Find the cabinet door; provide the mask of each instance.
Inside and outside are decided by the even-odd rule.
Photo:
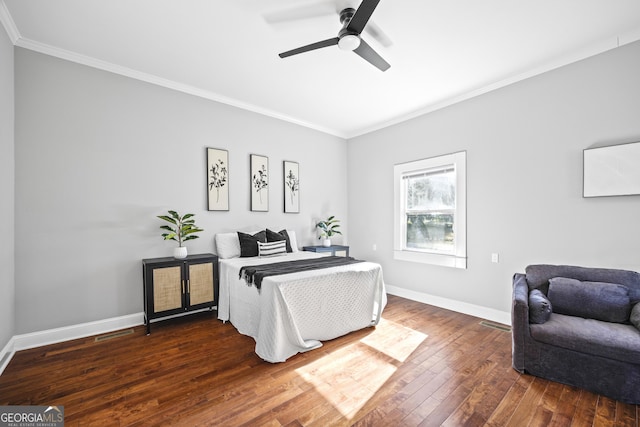
[[[206,263],[188,264],[188,282],[189,304],[191,306],[195,306],[201,304],[210,304],[214,302],[214,267],[213,262],[204,262]]]
[[[183,306],[182,277],[182,267],[178,265],[176,266],[162,267],[153,269],[153,313],[163,312],[170,310],[179,309]]]

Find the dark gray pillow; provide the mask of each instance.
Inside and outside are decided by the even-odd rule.
[[[290,253],[292,252],[292,248],[290,244],[290,239],[287,231],[283,229],[279,232],[275,232],[269,229],[266,229],[266,236],[267,242],[273,242],[282,241],[282,240],[286,241],[286,252]]]
[[[637,303],[636,303],[631,311],[630,317],[629,319],[632,324],[639,330],[640,330],[640,302],[639,302]]]
[[[526,267],[526,279],[530,290],[538,288],[548,295],[549,279],[556,277],[563,277],[586,281],[602,282],[618,284],[625,286],[629,288],[629,296],[632,303],[640,301],[640,273],[633,271],[613,269],[584,267],[561,265],[531,265]]]
[[[602,282],[581,281],[568,278],[559,277],[550,279],[548,297],[553,307],[554,312],[562,314],[617,323],[623,323],[628,321],[631,308],[628,288],[622,285]]]
[[[252,235],[241,232],[237,232],[240,244],[241,253],[240,257],[258,257],[258,247],[257,242],[259,241],[266,244],[266,233],[264,230]]]
[[[535,289],[529,293],[529,319],[530,323],[538,324],[542,324],[546,322],[550,317],[552,312],[552,306],[550,302],[544,294],[538,289]]]

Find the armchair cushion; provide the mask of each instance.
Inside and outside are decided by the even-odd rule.
[[[530,323],[537,324],[543,324],[548,320],[551,315],[552,311],[552,306],[550,302],[544,294],[538,289],[534,289],[529,295],[529,317]]]
[[[625,362],[637,364],[640,359],[640,333],[633,325],[606,322],[590,319],[553,313],[549,321],[542,325],[531,325],[530,331],[533,338],[540,342],[586,354],[593,355]],[[575,368],[579,370],[580,366]]]
[[[576,279],[558,277],[550,279],[548,297],[553,307],[554,312],[567,315],[618,323],[628,322],[630,309],[629,289],[625,286],[611,283],[580,281]]]
[[[630,317],[630,321],[639,331],[640,329],[640,302],[637,302],[631,311]]]

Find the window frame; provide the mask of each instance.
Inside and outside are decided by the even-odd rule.
[[[466,269],[467,265],[466,232],[466,151],[453,153],[394,165],[394,259],[404,261],[424,263],[435,265]],[[454,167],[456,188],[455,195],[454,226],[454,248],[450,251],[426,249],[406,248],[406,213],[411,211],[406,209],[406,194],[404,177],[423,173],[427,173],[445,169]]]

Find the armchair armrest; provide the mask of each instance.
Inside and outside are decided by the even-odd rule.
[[[524,363],[525,341],[529,333],[529,306],[528,304],[529,290],[525,275],[520,273],[516,273],[513,278],[512,311],[511,310],[512,332],[512,365],[514,369],[520,372],[524,372]]]
[[[516,273],[513,278],[513,299],[514,305],[522,306],[528,309],[529,287],[525,275],[520,273]],[[527,315],[528,318],[528,312]]]

